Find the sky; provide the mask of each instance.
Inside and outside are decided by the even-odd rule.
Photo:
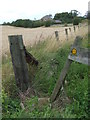
[[[2,24],[4,22],[10,22],[14,21],[18,19],[29,19],[33,20],[35,19],[37,20],[41,18],[46,15],[51,14],[52,14],[53,17],[56,13],[66,12],[70,12],[72,10],[78,10],[81,14],[82,16],[85,15],[86,11],[88,11],[88,4],[89,0],[0,0],[0,24]]]

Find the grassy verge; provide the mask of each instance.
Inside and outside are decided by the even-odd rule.
[[[59,110],[58,110],[55,108],[51,109],[51,107],[47,105],[43,106],[43,109],[41,110],[39,109],[37,104],[38,100],[38,98],[37,96],[29,100],[27,100],[25,104],[26,108],[25,110],[21,110],[20,106],[20,102],[18,97],[17,96],[17,87],[16,87],[14,75],[11,61],[11,57],[10,56],[6,59],[7,58],[3,57],[2,69],[3,75],[2,79],[3,77],[2,83],[3,81],[3,100],[3,117],[10,117],[14,118],[19,117],[19,118],[32,117],[39,117],[43,118],[47,117],[48,118],[52,117],[59,118],[87,118],[88,116],[88,74],[87,76],[88,70],[88,66],[74,62],[73,62],[71,66],[68,74],[66,78],[67,84],[64,85],[64,88],[67,95],[71,101],[71,103],[66,105],[65,107]],[[32,85],[38,94],[39,92],[40,97],[50,97],[51,94],[59,77],[61,71],[65,63],[70,50],[70,43],[66,43],[62,46],[60,46],[60,44],[56,42],[50,43],[50,41],[46,40],[48,41],[41,42],[36,45],[33,46],[35,47],[29,48],[28,47],[28,51],[39,61],[39,65],[38,68],[30,65],[28,66],[30,79],[32,80]],[[84,38],[83,42],[83,46],[88,46],[86,40],[87,42],[87,38]]]

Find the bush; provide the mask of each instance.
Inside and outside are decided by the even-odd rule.
[[[45,27],[50,27],[51,23],[51,21],[49,20],[45,22]]]
[[[63,25],[66,27],[69,25],[66,23]]]
[[[73,23],[73,25],[79,25],[80,21],[80,19],[78,18],[74,18]]]

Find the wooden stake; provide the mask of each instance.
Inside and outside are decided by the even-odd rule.
[[[55,31],[55,35],[58,42],[59,38],[58,31]]]
[[[64,81],[69,69],[72,62],[72,60],[67,59],[67,60],[63,69],[61,72],[59,80],[57,82],[53,92],[50,99],[51,99],[51,102],[55,101],[55,100],[57,97],[64,82]]]
[[[14,70],[15,75],[16,83],[18,87],[21,91],[26,91],[30,85],[29,80],[28,70],[26,61],[25,56],[24,48],[23,44],[23,40],[21,35],[15,35],[13,36],[9,36],[10,49],[12,60],[12,62]]]

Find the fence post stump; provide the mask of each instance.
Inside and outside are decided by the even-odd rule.
[[[66,35],[66,40],[68,40],[68,29],[66,27],[65,31]]]
[[[55,31],[55,36],[58,42],[59,38],[58,31]]]
[[[14,36],[9,36],[10,50],[12,61],[14,72],[15,73],[16,85],[18,86],[19,90],[23,92],[27,90],[30,86],[29,81],[29,77],[27,65],[25,57],[25,53],[23,48],[24,48],[23,42],[22,35],[12,35]]]

